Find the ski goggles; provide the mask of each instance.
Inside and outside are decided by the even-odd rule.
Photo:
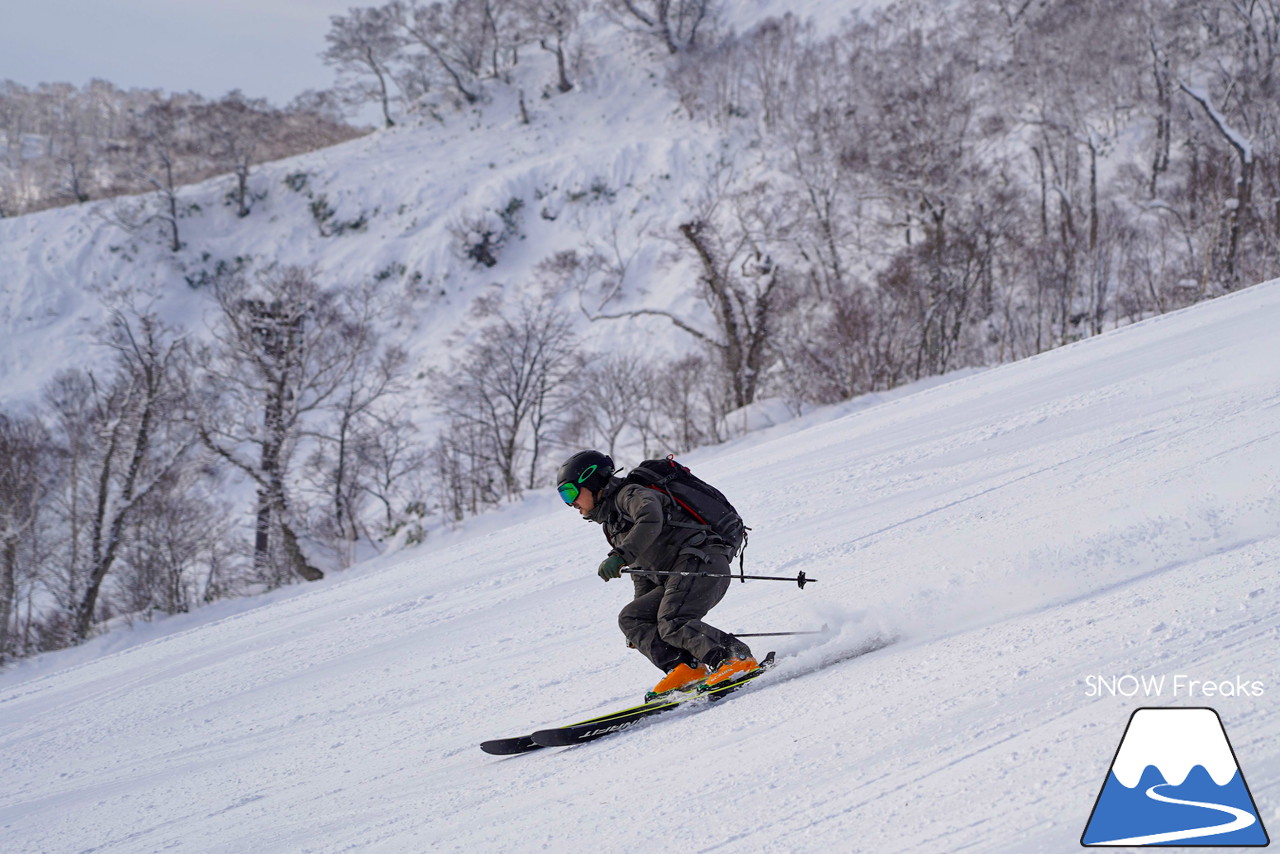
[[[576,483],[570,482],[566,482],[559,485],[558,490],[559,494],[567,505],[572,505],[579,495],[581,491]]]
[[[558,485],[558,491],[561,497],[567,505],[572,505],[581,493],[581,489],[579,485],[586,482],[598,471],[598,465],[591,465],[582,472],[579,476],[576,483],[572,481],[567,481]]]

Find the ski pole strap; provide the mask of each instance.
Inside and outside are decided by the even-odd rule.
[[[701,572],[681,571],[669,571],[636,569],[629,566],[621,567],[621,573],[630,574],[665,576],[718,577],[726,577],[721,574]],[[765,580],[795,582],[802,590],[807,583],[814,583],[818,579],[808,578],[802,570],[796,577],[755,576],[757,575],[747,576],[740,573],[736,576],[740,581],[751,580]],[[732,579],[735,576],[731,573],[726,576]]]

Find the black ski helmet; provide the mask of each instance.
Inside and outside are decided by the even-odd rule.
[[[595,450],[584,450],[574,454],[565,461],[558,470],[556,483],[562,497],[569,504],[573,503],[581,489],[586,489],[597,495],[607,483],[615,469],[613,460],[607,455]]]

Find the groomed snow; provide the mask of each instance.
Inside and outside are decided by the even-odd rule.
[[[792,430],[783,426],[685,460],[733,497],[754,529],[746,561],[750,573],[817,577],[806,589],[770,581],[735,584],[712,621],[739,632],[833,627],[830,639],[780,639],[778,669],[721,707],[673,716],[582,747],[495,759],[477,744],[633,702],[657,673],[623,644],[613,617],[629,596],[626,582],[601,583],[593,570],[605,551],[598,529],[579,520],[548,490],[421,547],[324,582],[155,627],[145,642],[91,659],[83,652],[46,658],[0,676],[0,834],[5,852],[678,851],[1067,851],[1075,848],[1132,710],[1151,705],[1213,706],[1222,717],[1265,823],[1280,820],[1280,717],[1276,716],[1277,642],[1280,637],[1280,282],[1270,283],[1037,357]],[[1199,680],[1264,682],[1261,696],[1115,696],[1088,688],[1096,676],[1189,674]],[[837,660],[879,632],[900,635],[898,643],[860,658]]]

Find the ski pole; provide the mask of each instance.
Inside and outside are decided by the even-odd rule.
[[[784,577],[745,575],[740,572],[737,576],[730,573],[728,577],[737,579],[743,582],[747,580],[770,580],[795,582],[802,590],[806,583],[813,583],[818,579],[808,578],[802,570],[796,578]],[[634,569],[629,566],[621,567],[621,573],[632,574],[643,574],[663,576],[668,576],[672,575],[698,577],[720,577],[716,574],[701,572],[641,570]]]
[[[735,638],[757,637],[770,637],[823,634],[828,631],[827,626],[823,625],[822,629],[817,630],[799,631],[774,632],[752,633],[732,633]]]

